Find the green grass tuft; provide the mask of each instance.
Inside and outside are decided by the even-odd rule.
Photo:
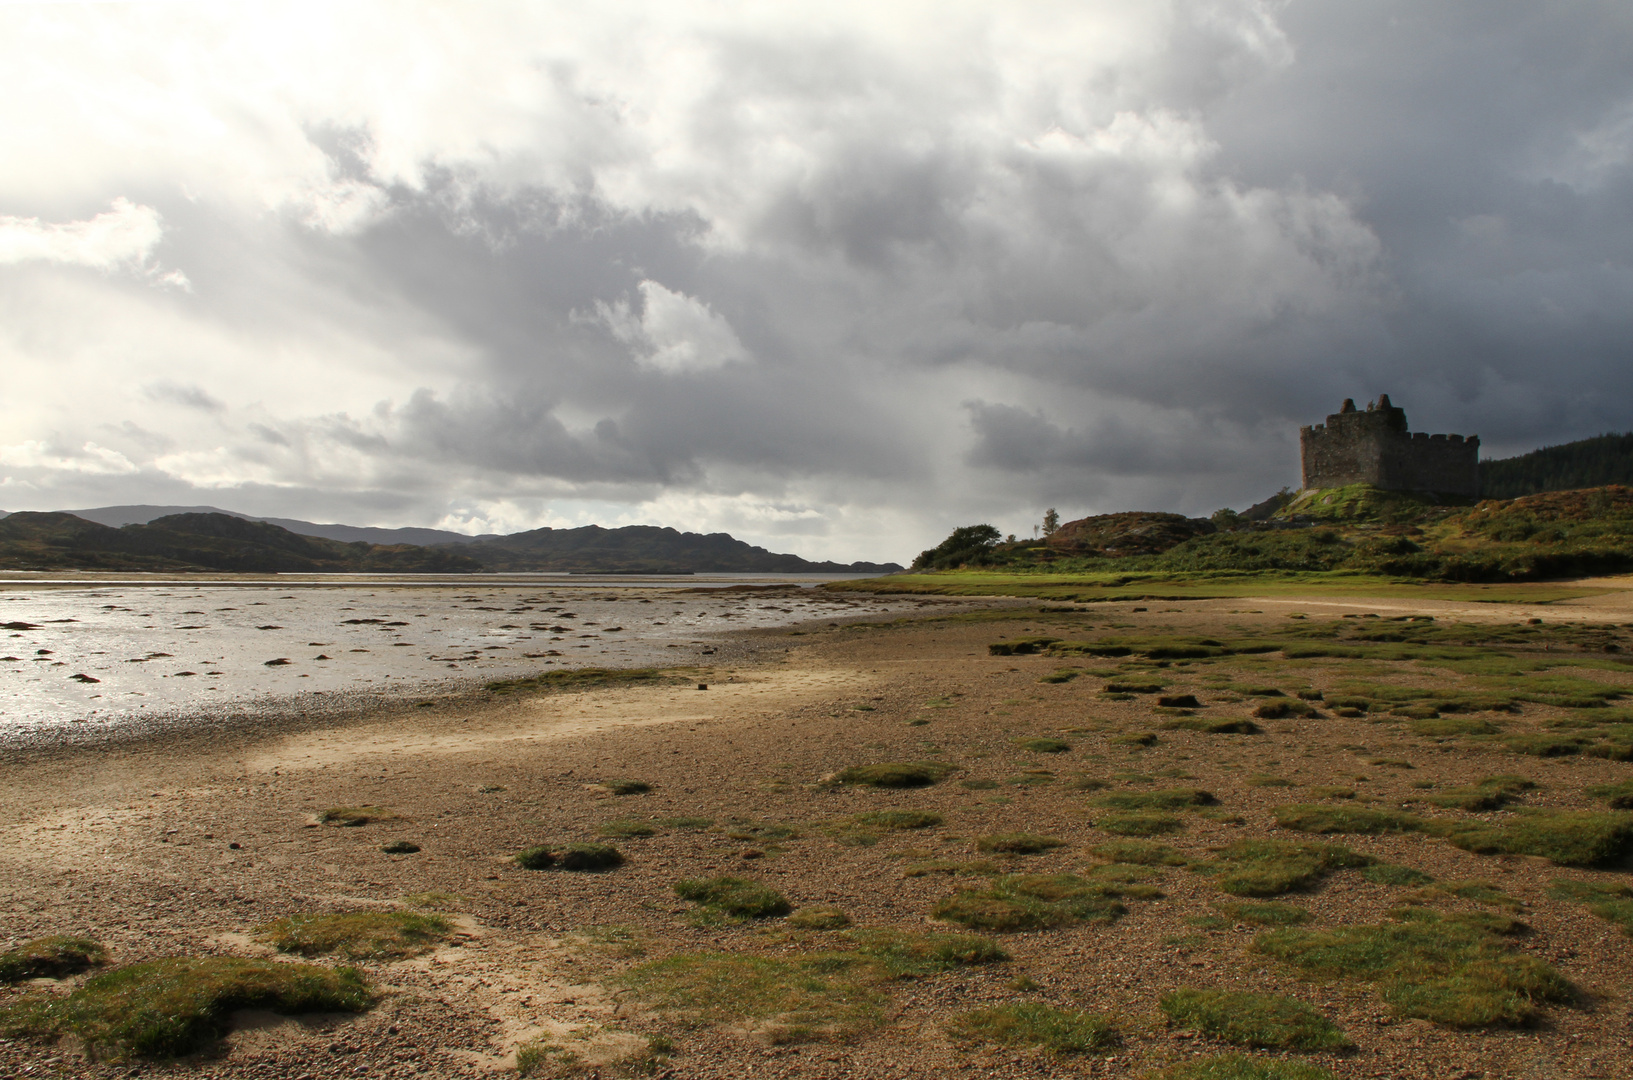
[[[800,929],[826,931],[843,929],[851,925],[852,919],[838,907],[826,905],[802,907],[792,912],[788,919],[789,924]]]
[[[1215,905],[1224,913],[1237,922],[1263,926],[1282,926],[1301,925],[1309,921],[1311,915],[1306,909],[1291,904],[1269,901],[1256,903],[1231,903]]]
[[[927,811],[901,810],[875,811],[856,815],[853,820],[862,825],[895,830],[916,830],[942,825],[943,819],[940,814]]]
[[[1627,780],[1616,784],[1598,785],[1587,789],[1587,795],[1606,800],[1613,809],[1633,809],[1633,780]]]
[[[1119,792],[1102,795],[1093,800],[1095,805],[1122,810],[1172,810],[1215,805],[1219,801],[1211,793],[1193,788],[1169,788],[1148,792]]]
[[[680,897],[733,918],[744,919],[758,919],[784,915],[790,911],[790,904],[783,895],[770,887],[750,879],[728,876],[720,876],[706,879],[685,879],[676,883],[673,889]]]
[[[549,869],[559,869],[571,871],[598,871],[612,869],[625,863],[624,857],[614,846],[594,843],[575,843],[564,846],[542,845],[528,848],[514,856],[514,861],[523,868],[536,870]]]
[[[663,1011],[688,1024],[727,1023],[777,1045],[851,1037],[878,1024],[886,999],[874,986],[878,976],[872,965],[845,954],[828,953],[780,958],[720,953],[685,953],[642,964],[619,975],[615,981]]]
[[[1288,892],[1312,888],[1334,870],[1367,866],[1372,859],[1341,846],[1273,840],[1247,840],[1232,844],[1220,852],[1216,866],[1222,873],[1219,883],[1221,890],[1234,895],[1259,897],[1280,895]]]
[[[996,942],[980,936],[937,932],[917,932],[892,929],[865,929],[850,931],[846,936],[853,944],[857,953],[879,964],[884,973],[893,978],[916,977],[959,968],[1004,962],[1011,958]]]
[[[1277,823],[1280,827],[1297,831],[1318,834],[1376,834],[1416,831],[1422,827],[1421,819],[1407,813],[1354,806],[1339,806],[1312,804],[1295,804],[1275,807],[1273,812]]]
[[[1490,811],[1503,808],[1517,799],[1520,795],[1537,787],[1536,783],[1524,777],[1512,775],[1486,777],[1472,785],[1450,789],[1426,797],[1426,801],[1439,807],[1476,812]]]
[[[222,957],[177,957],[123,966],[92,977],[67,996],[27,995],[0,1010],[0,1030],[12,1037],[54,1038],[69,1035],[79,1038],[98,1056],[174,1057],[211,1043],[224,1032],[230,1012],[255,1007],[285,1014],[309,1012],[361,1012],[373,1001],[360,974],[351,968],[332,969],[311,964]]]
[[[1376,863],[1361,870],[1362,879],[1375,884],[1400,887],[1425,885],[1434,882],[1433,876],[1415,869],[1390,863]]]
[[[53,935],[30,940],[0,955],[0,983],[8,984],[34,978],[59,978],[106,962],[106,949],[96,941],[77,936]]]
[[[1446,918],[1419,908],[1410,921],[1378,925],[1346,926],[1330,931],[1276,930],[1256,938],[1253,949],[1287,962],[1310,974],[1377,982],[1384,999],[1397,1014],[1465,1029],[1524,1024],[1536,1019],[1538,1002],[1570,1000],[1574,992],[1561,975],[1541,960],[1509,951],[1499,939],[1469,919]]]
[[[1016,740],[1016,744],[1019,748],[1036,753],[1058,754],[1070,751],[1072,747],[1070,743],[1063,740],[1048,738],[1031,738]]]
[[[934,918],[958,923],[974,929],[998,932],[1014,932],[1052,928],[1084,922],[1112,922],[1127,911],[1118,898],[1154,899],[1161,896],[1160,891],[1149,886],[1093,881],[1069,874],[1049,875],[1008,875],[993,880],[985,889],[961,891],[939,902],[931,913]]]
[[[1149,866],[1183,866],[1192,861],[1169,845],[1149,841],[1127,840],[1111,842],[1092,848],[1090,853],[1113,862]]]
[[[450,923],[441,916],[399,911],[369,911],[335,914],[299,913],[256,927],[254,936],[282,952],[310,956],[337,954],[352,960],[394,960],[418,955],[430,950],[447,937],[451,929]]]
[[[649,793],[652,789],[652,785],[644,781],[624,778],[601,781],[601,785],[615,795],[624,796]]]
[[[1605,884],[1556,880],[1549,893],[1557,898],[1574,900],[1586,903],[1590,911],[1597,916],[1616,925],[1628,936],[1633,937],[1633,887],[1619,883]]]
[[[1119,836],[1143,837],[1159,835],[1180,831],[1184,828],[1184,822],[1178,817],[1156,813],[1138,813],[1130,812],[1109,814],[1096,820],[1095,825],[1102,830]]]
[[[1007,833],[980,837],[977,841],[977,847],[980,851],[992,853],[1021,854],[1035,854],[1066,845],[1066,842],[1054,837],[1023,833]]]
[[[652,822],[633,818],[620,818],[603,823],[597,831],[599,835],[611,838],[645,838],[657,835],[659,830]]]
[[[1102,1051],[1120,1045],[1121,1037],[1110,1020],[1102,1015],[1063,1009],[1039,1002],[1017,1002],[962,1013],[947,1022],[946,1029],[953,1038],[964,1042],[1016,1047],[1033,1047],[1060,1054],[1078,1054]]]
[[[1511,819],[1495,823],[1471,822],[1444,830],[1448,838],[1455,846],[1480,854],[1516,854],[1540,856],[1565,866],[1596,866],[1617,862],[1633,851],[1633,813],[1622,811],[1600,812],[1559,810],[1555,811],[1534,810],[1517,812]]]
[[[1335,1024],[1311,1006],[1290,997],[1253,993],[1195,989],[1180,989],[1161,998],[1161,1008],[1178,1027],[1202,1033],[1237,1045],[1276,1049],[1319,1050],[1331,1051],[1349,1049],[1354,1045]]]
[[[358,827],[374,822],[399,819],[399,815],[390,809],[370,805],[366,806],[338,806],[329,808],[318,814],[318,820],[325,824],[352,827]]]
[[[932,785],[944,779],[955,770],[954,766],[937,762],[911,762],[907,763],[882,763],[849,767],[834,775],[834,782],[841,784],[867,786],[892,789],[923,787]]]

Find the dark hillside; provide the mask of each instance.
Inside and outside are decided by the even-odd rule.
[[[790,554],[776,554],[721,533],[710,534],[684,533],[666,527],[632,526],[610,529],[594,525],[562,530],[546,528],[433,549],[444,551],[455,550],[481,562],[487,569],[497,571],[611,572],[628,571],[665,572],[834,573],[878,574],[901,569],[897,564],[811,562]]]
[[[1546,447],[1512,458],[1483,461],[1479,464],[1482,498],[1505,499],[1542,492],[1571,490],[1616,484],[1633,486],[1633,433],[1603,435],[1556,446]]]
[[[387,546],[341,542],[296,534],[276,526],[217,513],[193,513],[168,516],[146,524],[111,528],[64,513],[19,513],[0,519],[0,566],[13,569],[163,570],[212,570],[232,572],[444,572],[480,570],[477,562],[453,552],[402,545]]]

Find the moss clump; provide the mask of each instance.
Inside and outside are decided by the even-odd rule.
[[[625,862],[624,856],[614,846],[594,843],[575,843],[564,846],[544,845],[526,848],[512,858],[522,868],[535,870],[556,869],[572,871],[598,871],[616,868]]]
[[[1540,856],[1565,866],[1596,866],[1618,861],[1633,850],[1633,813],[1624,812],[1550,811],[1520,811],[1512,819],[1497,823],[1471,822],[1444,830],[1449,840],[1458,847],[1480,854],[1519,854]]]
[[[740,919],[757,919],[786,915],[790,910],[790,904],[782,894],[767,886],[749,879],[729,876],[720,876],[706,879],[685,879],[676,883],[674,889],[678,896],[730,917]]]
[[[1150,1080],[1336,1080],[1335,1074],[1326,1069],[1301,1061],[1230,1054],[1195,1059],[1151,1075]]]
[[[1370,835],[1417,831],[1423,827],[1422,819],[1402,812],[1352,806],[1338,806],[1311,804],[1280,805],[1273,810],[1277,824],[1283,828],[1315,834],[1361,834]]]
[[[851,925],[852,919],[842,910],[836,906],[819,905],[802,907],[794,911],[788,918],[789,924],[800,929],[826,931],[843,929]]]
[[[953,1038],[965,1042],[1017,1047],[1033,1047],[1057,1054],[1079,1054],[1101,1051],[1121,1045],[1121,1037],[1113,1023],[1103,1015],[1062,1009],[1039,1002],[1017,1002],[963,1013],[950,1020],[945,1028]]]
[[[352,960],[393,960],[414,956],[431,950],[452,931],[449,922],[440,916],[398,911],[370,911],[332,914],[301,913],[256,927],[256,938],[283,952],[309,956],[336,954]]]
[[[914,830],[932,827],[942,824],[944,818],[939,814],[927,811],[894,810],[869,812],[857,815],[853,820],[862,825],[894,830]]]
[[[106,962],[106,949],[96,941],[78,936],[55,935],[32,939],[0,955],[0,983],[14,983],[31,978],[57,978],[82,971]]]
[[[1066,842],[1054,837],[1023,833],[1006,833],[986,836],[977,839],[977,847],[980,851],[992,853],[1021,854],[1035,854],[1064,846]]]
[[[1561,975],[1543,961],[1511,952],[1493,935],[1470,920],[1444,917],[1419,908],[1408,921],[1367,926],[1346,926],[1330,931],[1280,930],[1261,935],[1252,945],[1256,951],[1281,959],[1310,974],[1369,980],[1378,984],[1384,999],[1397,1014],[1463,1028],[1527,1024],[1537,1016],[1537,1003],[1570,1000],[1573,990]]]
[[[394,840],[381,845],[380,851],[389,854],[412,854],[421,851],[420,846],[410,841],[404,840]]]
[[[377,806],[367,805],[365,806],[338,806],[329,808],[318,814],[318,820],[325,824],[349,827],[358,827],[374,822],[397,820],[400,815],[389,809]]]
[[[652,784],[640,780],[624,778],[603,780],[600,785],[615,795],[624,796],[650,793],[652,789]]]
[[[774,958],[722,953],[685,953],[642,964],[618,976],[616,981],[666,1013],[688,1024],[727,1023],[769,1042],[783,1044],[850,1037],[877,1024],[887,999],[874,987],[879,977],[873,965],[858,957],[839,953]]]
[[[1373,860],[1339,845],[1250,840],[1237,842],[1222,850],[1215,865],[1222,873],[1219,883],[1222,890],[1233,895],[1263,897],[1311,888],[1335,870],[1369,865]]]
[[[1016,744],[1019,748],[1036,753],[1060,754],[1070,751],[1073,747],[1070,743],[1063,740],[1048,738],[1017,739]]]
[[[912,788],[930,786],[942,780],[954,770],[954,766],[937,762],[910,762],[906,763],[882,763],[848,767],[833,776],[834,783],[892,789]]]
[[[1002,872],[999,864],[986,860],[965,860],[929,859],[911,863],[903,870],[903,876],[909,878],[928,876],[934,874],[942,874],[950,876],[996,876]]]
[[[1014,932],[1052,928],[1084,922],[1112,922],[1128,910],[1118,898],[1154,899],[1161,896],[1161,891],[1149,886],[1092,881],[1070,874],[1050,875],[1009,875],[997,878],[982,890],[963,890],[937,903],[931,917],[961,924],[974,929],[1001,932]]]
[[[1195,788],[1168,788],[1149,792],[1120,792],[1103,795],[1093,800],[1095,805],[1122,810],[1171,810],[1216,805],[1218,801],[1211,793]]]
[[[372,1003],[361,974],[350,968],[332,969],[310,964],[221,957],[177,957],[124,966],[92,977],[66,997],[40,994],[26,996],[0,1011],[0,1030],[11,1036],[53,1038],[73,1034],[100,1056],[170,1057],[184,1054],[214,1041],[225,1029],[229,1014],[237,1009],[258,1008],[286,1014],[309,1012],[361,1012]]]
[[[1097,819],[1096,826],[1104,831],[1121,836],[1142,837],[1160,835],[1181,831],[1185,825],[1178,817],[1155,813],[1113,813]]]
[[[852,930],[847,936],[853,944],[857,953],[879,964],[884,972],[894,978],[920,976],[958,968],[1005,962],[1011,957],[991,939],[972,935],[930,932],[926,933],[887,929]]]
[[[1286,996],[1198,989],[1180,989],[1161,998],[1161,1007],[1175,1025],[1243,1046],[1277,1049],[1317,1050],[1344,1050],[1354,1045],[1337,1026],[1311,1006]]]

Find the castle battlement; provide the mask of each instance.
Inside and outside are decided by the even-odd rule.
[[[1405,411],[1393,405],[1385,394],[1360,411],[1351,399],[1346,399],[1340,411],[1327,417],[1325,424],[1301,427],[1300,435],[1303,488],[1308,489],[1327,488],[1364,483],[1391,490],[1404,490],[1470,497],[1478,497],[1478,436],[1409,432]]]

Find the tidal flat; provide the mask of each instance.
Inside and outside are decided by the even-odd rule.
[[[1052,605],[984,600],[730,630],[715,653],[589,682],[545,679],[393,702],[330,719],[229,728],[173,727],[113,743],[21,748],[4,759],[3,945],[20,956],[83,958],[0,992],[0,1073],[161,1076],[632,1076],[1625,1077],[1633,999],[1625,976],[1633,922],[1633,590],[1602,582],[1591,598],[1519,605],[1351,596]],[[179,1057],[144,1051],[112,1025],[109,982],[129,988],[176,957],[263,963],[248,974],[193,966],[210,998]],[[313,987],[340,979],[345,1007],[255,996],[267,961],[314,966]]]

